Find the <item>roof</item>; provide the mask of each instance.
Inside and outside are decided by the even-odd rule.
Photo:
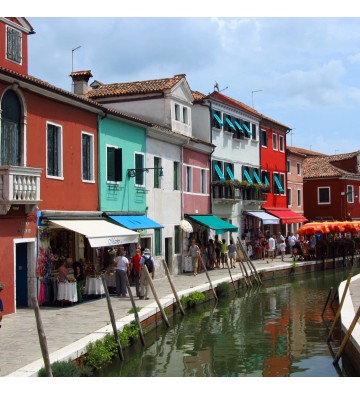
[[[343,165],[341,161],[354,158],[359,156],[360,150],[355,152],[336,155],[318,156],[309,156],[304,160],[303,169],[304,178],[319,178],[336,177],[340,177],[348,175],[355,176],[353,175],[360,176],[360,175],[356,170],[352,171],[346,170],[342,167]]]
[[[187,75],[184,74],[179,74],[170,78],[166,78],[150,80],[131,82],[120,83],[106,84],[101,84],[100,82],[98,87],[94,86],[84,95],[90,98],[97,98],[117,96],[123,96],[140,94],[155,93],[162,93],[173,88],[177,84]]]
[[[290,153],[306,156],[306,157],[311,156],[328,156],[328,155],[321,153],[315,151],[309,150],[302,148],[290,146],[287,146],[287,148]]]

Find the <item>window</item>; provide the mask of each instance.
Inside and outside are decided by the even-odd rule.
[[[213,128],[220,129],[222,128],[223,124],[221,113],[220,111],[213,111],[212,126]]]
[[[21,138],[21,122],[22,114],[21,105],[18,97],[13,90],[7,90],[4,95],[1,104],[1,140],[0,163],[1,166],[8,165],[13,165],[18,166],[22,165],[21,158],[21,145],[22,147]]]
[[[161,255],[161,229],[156,229],[154,230],[155,242],[155,255],[157,256]]]
[[[301,207],[302,203],[302,198],[301,189],[297,189],[297,206],[300,207]]]
[[[176,225],[178,226],[174,226],[174,252],[175,254],[179,254],[180,252],[180,226]]]
[[[82,181],[94,181],[94,138],[92,134],[87,133],[83,132],[82,135]]]
[[[252,135],[252,139],[255,140],[257,140],[257,128],[256,124],[251,124]]]
[[[231,116],[224,113],[223,116],[224,131],[226,131],[232,133],[236,132],[236,130],[232,120],[232,118]]]
[[[21,65],[22,59],[22,37],[21,32],[9,26],[7,26],[7,36],[6,51],[6,55],[7,59],[17,63]]]
[[[291,162],[292,161],[288,160],[287,159],[286,164],[287,173],[291,173]]]
[[[266,130],[261,130],[261,146],[264,147],[268,147],[268,135]]]
[[[253,184],[253,181],[251,177],[252,175],[252,169],[250,167],[246,166],[242,166],[243,173],[242,176],[242,180],[244,181],[246,180],[249,184]]]
[[[106,149],[106,160],[107,170],[106,168],[107,174],[107,182],[118,182],[122,181],[122,149],[114,146],[107,146]]]
[[[47,123],[47,176],[54,177],[62,177],[63,173],[62,164],[63,164],[62,157],[62,127],[58,125]]]
[[[177,121],[187,125],[189,125],[189,117],[190,109],[177,103],[175,103],[174,106],[174,117],[175,121]]]
[[[274,150],[278,150],[278,138],[277,134],[273,133],[272,136],[273,148]]]
[[[175,104],[175,119],[176,121],[180,121],[181,120],[180,117],[180,106],[179,104]]]
[[[284,137],[283,135],[279,135],[279,150],[280,152],[284,152]]]
[[[224,171],[224,176],[226,180],[233,180],[235,179],[234,174],[234,165],[233,163],[229,163],[225,162],[223,163]]]
[[[186,191],[188,192],[192,192],[192,168],[190,166],[186,166]]]
[[[157,157],[154,157],[154,188],[160,188],[161,182],[160,174],[160,170],[156,170],[159,169],[163,166],[161,166],[161,158]]]
[[[144,186],[145,184],[145,182],[144,171],[137,170],[140,169],[144,169],[144,163],[145,155],[142,153],[135,153],[135,170],[136,168],[135,185],[138,186]]]
[[[234,138],[239,139],[244,139],[244,132],[245,132],[241,125],[242,125],[242,121],[240,119],[234,118],[234,119],[233,123],[236,129],[234,132]]]
[[[248,121],[242,121],[242,128],[243,128],[245,132],[245,136],[246,138],[250,138],[251,136],[251,129],[250,122]]]
[[[173,189],[175,190],[179,190],[179,172],[180,166],[179,162],[174,162],[173,167]]]
[[[347,185],[346,195],[347,197],[347,203],[354,203],[354,187],[351,185]]]
[[[274,194],[279,194],[283,195],[285,193],[284,188],[285,182],[285,178],[284,174],[280,173],[273,173],[273,188]]]
[[[329,204],[330,202],[330,187],[318,187],[318,204]]]
[[[302,167],[300,162],[297,162],[297,175],[300,176],[301,176],[302,172]]]
[[[223,171],[223,163],[220,161],[212,161],[212,181],[225,181],[225,177]]]
[[[292,205],[292,190],[291,188],[287,188],[287,203],[288,207],[291,207]]]
[[[270,185],[270,173],[271,172],[262,170],[261,173],[261,182],[266,185]]]
[[[206,189],[207,184],[206,175],[206,171],[205,169],[201,169],[201,192],[202,194],[206,194],[207,192],[207,187]]]

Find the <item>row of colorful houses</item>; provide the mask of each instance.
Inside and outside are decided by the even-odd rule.
[[[1,112],[0,167],[0,279],[6,287],[2,294],[6,314],[15,312],[17,307],[29,306],[32,293],[39,293],[39,285],[50,273],[48,268],[60,258],[84,259],[88,262],[97,262],[104,266],[109,263],[109,251],[113,246],[126,245],[131,254],[135,247],[150,248],[158,264],[157,275],[161,275],[161,260],[165,260],[172,273],[181,273],[184,269],[184,255],[190,235],[203,244],[216,234],[228,240],[230,236],[254,238],[268,231],[294,232],[305,220],[302,200],[292,207],[288,200],[289,153],[286,146],[286,136],[290,128],[215,90],[209,96],[191,89],[184,73],[168,78],[127,83],[104,84],[96,80],[89,82],[93,77],[90,70],[72,72],[73,92],[65,91],[28,74],[27,39],[35,32],[27,18],[0,18],[0,90]],[[302,173],[296,181],[302,194]]]

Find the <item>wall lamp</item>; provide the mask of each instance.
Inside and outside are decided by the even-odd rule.
[[[128,177],[136,177],[136,174],[140,172],[149,172],[149,170],[153,170],[158,172],[158,176],[162,177],[163,175],[163,168],[161,167],[157,168],[153,167],[155,168],[144,168],[128,169],[128,172],[127,170]]]

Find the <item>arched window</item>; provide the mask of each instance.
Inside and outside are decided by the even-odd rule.
[[[0,163],[3,166],[10,165],[21,166],[21,104],[19,98],[13,90],[9,89],[4,95],[1,104],[1,140]]]

